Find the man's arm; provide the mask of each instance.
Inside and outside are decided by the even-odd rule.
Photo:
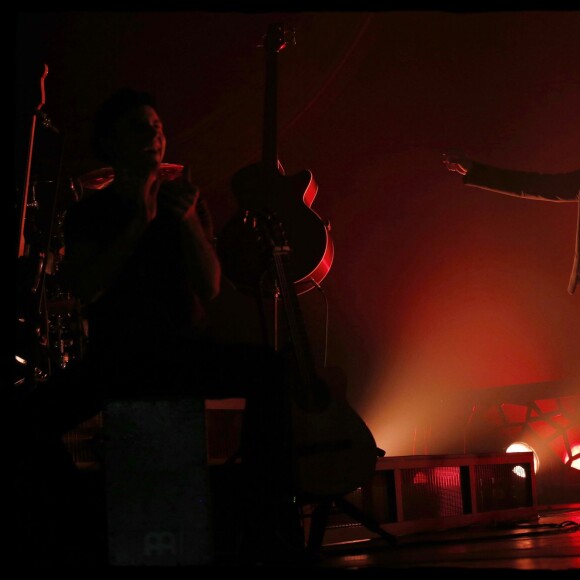
[[[157,197],[159,185],[156,167],[134,175],[119,172],[114,183],[117,201],[113,202],[96,197],[79,206],[71,208],[65,222],[65,274],[72,289],[85,305],[95,301],[110,287],[120,274],[129,259],[134,253],[149,224],[157,215]],[[135,216],[113,237],[104,239],[100,228],[105,228],[111,218],[109,214],[114,204],[123,203],[134,204]]]
[[[521,171],[510,169],[500,168],[472,160],[459,150],[443,154],[443,162],[450,171],[456,172],[463,176],[463,184],[516,197],[549,201],[574,201],[578,199],[580,188],[580,170],[564,173],[542,173]]]
[[[580,170],[568,173],[548,174],[512,170],[499,168],[473,161],[471,169],[463,176],[463,184],[522,198],[558,202],[577,201],[580,190]]]
[[[86,214],[86,208],[75,208],[70,208],[65,225],[66,246],[65,259],[65,276],[71,289],[81,300],[85,305],[94,302],[108,289],[121,273],[127,262],[134,252],[148,225],[149,221],[143,214],[138,213],[116,237],[106,244],[101,243],[96,237],[90,234],[90,229],[97,227],[100,222],[99,216]],[[80,209],[81,215],[77,215]]]
[[[204,300],[210,300],[216,297],[221,289],[221,265],[213,244],[213,230],[210,213],[204,200],[200,199],[199,190],[185,179],[168,182],[160,191],[159,203],[178,217],[182,245],[187,263],[189,279],[195,292]]]

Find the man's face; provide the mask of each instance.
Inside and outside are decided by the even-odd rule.
[[[160,165],[165,155],[166,141],[163,131],[163,125],[155,110],[149,106],[145,105],[130,111],[120,118],[117,123],[113,144],[115,163],[116,167],[121,167],[150,170]]]

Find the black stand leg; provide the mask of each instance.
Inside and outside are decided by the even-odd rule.
[[[311,525],[308,537],[307,548],[316,550],[321,547],[325,529],[328,521],[328,517],[332,502],[329,500],[322,502],[314,508],[311,518]]]
[[[377,534],[382,538],[392,544],[396,544],[397,538],[383,529],[378,522],[363,512],[351,503],[343,498],[333,498],[319,503],[313,511],[312,516],[312,521],[308,541],[308,548],[316,550],[321,547],[330,509],[333,503],[345,513],[362,524],[369,530]]]
[[[336,505],[344,512],[358,521],[371,531],[376,533],[381,537],[390,543],[395,544],[397,540],[395,536],[385,531],[375,520],[364,513],[355,506],[343,498],[338,498],[334,500]]]

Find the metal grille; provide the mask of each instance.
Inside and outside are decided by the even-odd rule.
[[[464,513],[461,484],[460,471],[459,466],[445,467],[419,468],[404,469],[401,472],[402,484],[401,488],[404,518],[408,520],[436,517],[460,515]]]
[[[476,491],[476,500],[480,512],[514,508],[524,505],[532,505],[530,474],[530,465],[504,464],[492,465],[475,465]]]

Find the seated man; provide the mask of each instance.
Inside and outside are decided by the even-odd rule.
[[[247,399],[241,449],[247,492],[249,531],[244,538],[257,537],[251,547],[257,559],[278,548],[291,552],[304,547],[297,509],[293,503],[288,450],[287,360],[266,345],[218,343],[210,338],[204,306],[220,292],[221,266],[213,245],[212,219],[198,189],[189,182],[187,172],[170,180],[159,171],[167,148],[163,125],[150,94],[124,88],[108,99],[96,113],[92,142],[97,159],[113,168],[113,183],[70,206],[65,219],[65,274],[72,290],[82,302],[88,321],[88,347],[83,359],[58,372],[36,387],[21,401],[19,423],[26,436],[22,440],[21,463],[41,444],[44,449],[42,461],[48,472],[56,473],[58,456],[62,460],[59,440],[63,434],[101,411],[106,400],[195,397],[214,399],[236,397]]]

